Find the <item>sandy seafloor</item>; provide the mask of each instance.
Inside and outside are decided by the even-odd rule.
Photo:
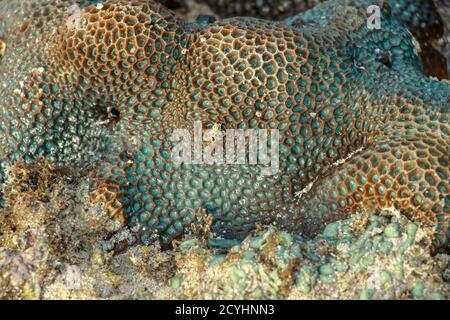
[[[102,205],[92,205],[89,200],[88,171],[80,173],[69,170],[58,170],[42,160],[32,165],[17,164],[9,170],[9,179],[4,188],[7,207],[0,209],[0,299],[450,299],[450,255],[442,253],[430,254],[431,240],[419,226],[409,221],[393,208],[375,216],[370,212],[363,212],[349,219],[329,225],[321,235],[309,240],[272,228],[259,228],[242,243],[227,243],[210,240],[209,226],[212,220],[202,212],[198,212],[198,220],[193,232],[178,242],[173,250],[161,251],[158,245],[148,247],[136,246],[121,254],[115,255],[107,250],[104,240],[120,228],[121,223],[108,216]],[[441,3],[441,12],[450,24],[450,11],[447,0],[436,0]],[[195,9],[205,13],[208,9],[194,4],[194,9],[185,13],[189,19],[195,17]],[[449,56],[450,48],[445,41],[437,45]],[[447,36],[450,40],[450,26]]]

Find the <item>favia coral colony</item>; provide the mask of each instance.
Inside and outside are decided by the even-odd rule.
[[[246,17],[220,19],[204,14],[195,21],[186,21],[155,1],[120,1],[0,0],[0,188],[0,299],[109,298],[262,298],[317,299],[337,298],[388,299],[449,299],[449,280],[450,156],[450,87],[445,59],[434,46],[433,36],[441,36],[444,28],[432,1],[379,1],[357,0],[293,1],[204,1],[224,16],[250,15]],[[203,130],[214,129],[220,133],[230,129],[277,129],[279,133],[279,172],[266,176],[261,165],[196,164],[178,163],[172,159],[174,129],[191,133],[199,121]],[[381,9],[380,28],[369,28],[367,6],[376,5]]]

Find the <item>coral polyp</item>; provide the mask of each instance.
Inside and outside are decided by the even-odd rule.
[[[212,229],[219,237],[241,240],[259,224],[274,224],[287,231],[312,237],[322,231],[327,225],[364,209],[396,208],[428,230],[438,247],[448,244],[450,207],[449,162],[450,141],[449,136],[450,84],[423,76],[416,40],[378,1],[327,1],[302,14],[277,22],[252,18],[235,18],[214,22],[187,24],[161,5],[151,1],[109,1],[101,3],[33,0],[0,3],[0,36],[6,49],[0,64],[0,170],[4,180],[8,166],[21,159],[30,162],[42,156],[55,165],[82,168],[89,164],[96,168],[91,180],[92,202],[102,202],[115,215],[123,215],[132,232],[126,240],[128,244],[158,241],[166,245],[189,230],[197,210],[204,210],[214,217]],[[192,164],[174,162],[171,156],[176,142],[171,138],[176,129],[192,131],[199,120],[205,129],[277,129],[280,136],[278,175],[262,175],[262,165]],[[381,28],[368,27],[367,4],[378,4],[382,11]]]

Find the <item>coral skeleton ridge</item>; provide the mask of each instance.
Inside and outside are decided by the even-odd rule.
[[[242,239],[258,225],[273,224],[286,231],[312,237],[323,231],[327,224],[343,219],[362,209],[377,210],[394,207],[430,232],[436,248],[448,244],[450,208],[449,160],[450,142],[449,135],[450,83],[423,76],[416,41],[380,1],[327,1],[299,15],[280,21],[240,18],[191,23],[184,22],[163,6],[152,1],[77,1],[75,7],[71,1],[0,1],[0,182],[5,180],[8,167],[19,160],[30,162],[42,156],[57,167],[72,166],[80,169],[90,165],[95,167],[90,183],[92,201],[104,203],[112,214],[125,219],[131,230],[126,244],[149,243],[159,239],[164,246],[188,231],[198,210],[204,210],[213,217],[212,229],[217,236],[228,239]],[[175,143],[170,137],[175,129],[192,129],[196,121],[201,121],[205,129],[278,129],[280,134],[280,170],[277,175],[263,176],[259,165],[203,165],[179,164],[172,161],[171,152]],[[381,29],[367,28],[367,5],[376,3],[382,8]]]

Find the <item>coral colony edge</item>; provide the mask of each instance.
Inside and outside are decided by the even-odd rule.
[[[9,275],[0,281],[0,298],[108,297],[151,298],[324,298],[332,285],[337,298],[449,298],[448,267],[450,208],[450,91],[446,58],[435,47],[433,36],[443,35],[443,24],[432,1],[331,0],[327,1],[199,1],[224,16],[200,15],[196,21],[187,21],[155,0],[125,1],[0,0],[0,274]],[[201,265],[209,291],[202,289],[191,261]],[[56,261],[66,266],[63,273],[43,276]],[[128,296],[136,282],[149,289],[138,296]],[[128,274],[128,270],[140,265],[147,274]],[[83,290],[68,286],[74,275]],[[213,276],[219,272],[227,275],[225,285]],[[424,262],[414,273],[414,259]],[[111,261],[122,261],[121,268],[115,270]],[[363,277],[376,269],[377,277]],[[160,272],[157,278],[147,279],[154,272]],[[158,293],[161,282],[168,287]]]

